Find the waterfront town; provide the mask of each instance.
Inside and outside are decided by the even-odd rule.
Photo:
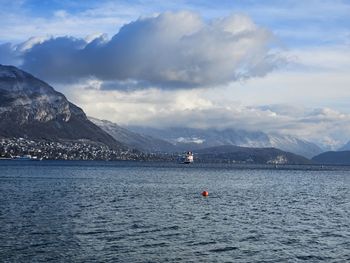
[[[154,154],[146,154],[132,149],[118,150],[110,148],[107,146],[101,143],[92,142],[87,140],[71,141],[58,141],[36,140],[31,140],[23,138],[2,138],[0,141],[0,159],[20,159],[25,158],[35,160],[107,160],[105,161],[113,160],[157,160],[160,158]]]

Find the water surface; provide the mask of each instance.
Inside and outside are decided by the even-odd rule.
[[[346,167],[278,167],[218,165],[187,165],[127,162],[70,162],[58,161],[52,162],[0,161],[0,261],[7,262],[216,262],[350,262],[350,170]],[[204,190],[209,190],[209,197],[205,198],[199,194]]]

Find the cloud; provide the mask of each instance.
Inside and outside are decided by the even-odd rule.
[[[2,64],[9,65],[18,64],[20,60],[16,51],[16,48],[10,43],[2,43],[4,44],[0,44],[0,63]]]
[[[254,131],[259,130],[271,133],[275,132],[295,136],[312,141],[327,149],[337,149],[349,140],[350,120],[350,114],[348,104],[350,93],[348,86],[350,79],[349,70],[350,64],[349,55],[349,47],[343,46],[332,46],[334,47],[285,51],[286,57],[295,57],[294,62],[281,70],[277,70],[263,78],[256,78],[243,82],[233,83],[210,89],[203,88],[193,89],[179,89],[175,90],[154,88],[134,90],[129,91],[124,89],[114,90],[115,81],[106,81],[95,78],[86,79],[73,85],[55,87],[60,89],[75,103],[82,107],[88,115],[103,119],[107,119],[123,125],[141,125],[155,127],[174,127],[215,128],[222,129],[226,128],[245,129]]]
[[[350,122],[348,102],[350,98],[350,92],[348,88],[350,60],[348,41],[345,46],[342,38],[350,36],[346,24],[349,5],[342,1],[326,1],[325,5],[314,1],[299,4],[288,0],[282,4],[236,3],[234,9],[250,15],[233,15],[220,19],[211,19],[226,14],[233,9],[232,2],[226,5],[207,4],[189,9],[186,1],[171,9],[167,3],[160,9],[159,2],[146,0],[130,6],[128,2],[117,4],[113,2],[98,3],[93,7],[77,11],[62,6],[54,12],[50,12],[45,16],[21,12],[10,12],[4,9],[0,10],[2,27],[0,38],[18,42],[29,36],[45,35],[41,38],[35,37],[21,44],[0,44],[0,63],[19,65],[65,93],[68,98],[80,106],[90,115],[124,124],[156,126],[229,127],[289,134],[335,147],[349,139]],[[282,51],[284,57],[289,58],[287,67],[270,72],[284,62],[273,48],[275,39],[270,31],[254,23],[250,17],[260,25],[265,25],[281,38],[291,49]],[[200,11],[204,18],[193,12],[157,13],[166,10],[185,9]],[[155,13],[154,17],[137,18],[141,13]],[[263,78],[257,77],[272,72]],[[101,32],[110,33],[111,38]],[[300,29],[296,33],[295,24]],[[183,89],[188,87],[197,89]]]
[[[17,43],[34,36],[70,36],[81,37],[93,33],[109,33],[114,32],[125,23],[133,19],[136,19],[143,10],[139,7],[125,3],[117,2],[88,0],[84,1],[48,1],[44,2],[25,0],[0,0],[0,22],[1,26],[0,35],[0,41],[10,41]]]
[[[4,43],[0,44],[0,62],[1,64],[10,65],[15,65],[17,66],[22,64],[23,62],[23,56],[25,52],[29,50],[34,46],[42,43],[49,38],[41,37],[31,37],[26,41],[16,45],[14,45],[10,43]]]
[[[290,135],[314,142],[326,149],[337,149],[349,140],[350,120],[350,115],[327,107],[317,108],[286,104],[244,105],[238,102],[228,101],[218,101],[208,96],[208,91],[203,89],[181,90],[173,90],[155,89],[127,91],[117,90],[100,90],[102,81],[92,79],[68,88],[66,93],[71,100],[83,108],[89,116],[112,121],[122,125],[134,125],[156,127],[160,128],[169,127],[209,128],[222,129],[230,128]]]
[[[110,39],[105,36],[100,36],[94,39],[89,38],[89,42],[84,39],[69,37],[59,37],[41,40],[25,50],[22,56],[22,68],[45,80],[52,82],[68,82],[91,77],[109,81],[108,89],[117,89],[146,87],[179,88],[213,86],[243,79],[263,76],[277,67],[283,61],[272,49],[274,38],[271,32],[255,24],[249,17],[242,15],[232,15],[225,18],[205,21],[196,13],[184,11],[175,13],[167,12],[153,17],[141,18],[122,27],[119,32]]]

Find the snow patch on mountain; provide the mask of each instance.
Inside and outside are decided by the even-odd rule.
[[[175,139],[175,142],[178,143],[189,143],[202,144],[206,141],[203,139],[201,139],[197,137],[179,137]]]

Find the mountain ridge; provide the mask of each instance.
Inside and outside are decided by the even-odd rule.
[[[325,152],[313,157],[312,160],[313,161],[320,164],[337,165],[350,165],[350,151],[348,150],[344,151],[329,151]]]
[[[339,151],[350,151],[350,141],[348,141],[348,142],[338,149],[336,150]]]
[[[268,148],[254,148],[244,147],[229,145],[225,145],[221,146],[218,146],[201,149],[195,152],[195,157],[201,161],[210,162],[221,162],[242,163],[267,164],[310,164],[313,162],[308,159],[299,155],[283,151],[282,150],[270,147]]]
[[[147,152],[151,152],[155,153],[156,152],[160,153],[175,152],[177,151],[175,146],[167,141],[152,137],[152,136],[145,135],[134,132],[122,127],[115,123],[111,122],[107,120],[102,120],[89,116],[88,119],[108,133],[117,140],[121,142],[131,148],[133,148]]]
[[[135,126],[121,126],[108,120],[100,120],[89,116],[89,119],[113,136],[117,140],[122,142],[130,147],[144,150],[145,151],[152,151],[167,153],[171,153],[192,150],[196,150],[211,147],[229,145],[258,148],[271,147],[280,149],[284,151],[290,152],[310,158],[322,152],[322,150],[314,144],[288,135],[272,135],[257,131],[253,132],[229,129],[224,130],[206,129],[208,130],[175,127],[171,128],[160,129],[147,127]]]
[[[124,148],[126,147],[111,136],[96,125],[89,121],[82,109],[67,100],[67,98],[48,84],[32,75],[13,66],[8,66],[0,65],[0,136],[5,137],[18,137],[38,139],[57,140],[75,140],[84,139],[102,143],[114,148]]]
[[[160,129],[147,127],[133,126],[126,126],[125,128],[137,133],[144,134],[170,142],[175,145],[181,150],[186,150],[191,149],[193,150],[223,145],[232,145],[246,147],[272,147],[280,149],[284,151],[290,152],[310,158],[323,152],[316,144],[289,135],[269,134],[259,131],[252,131],[229,129],[220,130],[212,128],[206,129],[183,128],[177,127]]]

